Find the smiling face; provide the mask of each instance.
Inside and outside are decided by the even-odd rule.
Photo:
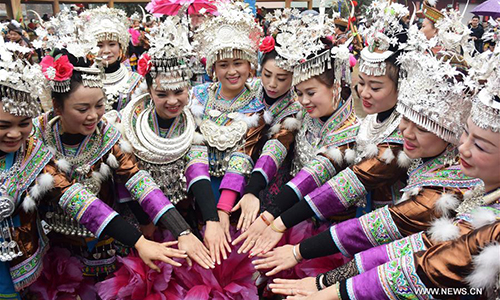
[[[230,58],[228,59],[218,60],[215,64],[215,72],[216,76],[221,83],[222,87],[222,94],[226,96],[235,96],[242,90],[247,79],[249,78],[251,69],[250,63],[248,61],[241,59],[234,59]]]
[[[405,154],[412,159],[425,158],[429,158],[437,156],[443,152],[448,145],[448,143],[434,134],[417,125],[406,118],[404,116],[400,123],[399,128],[404,138],[404,150]]]
[[[265,90],[267,95],[272,98],[278,98],[282,96],[290,90],[292,82],[292,73],[277,67],[274,59],[268,59],[262,66],[262,84]]]
[[[460,165],[462,170],[465,175],[483,180],[486,191],[492,191],[500,186],[500,133],[496,133],[488,129],[483,129],[474,124],[470,117],[465,127],[464,132],[461,137],[459,149],[460,155]]]
[[[63,107],[61,107],[54,102],[55,111],[61,117],[62,129],[65,133],[88,135],[92,134],[95,130],[98,123],[105,112],[105,97],[102,89],[86,87],[80,85],[65,99]]]
[[[113,64],[114,63],[119,59],[121,59],[121,55],[122,55],[120,47],[120,44],[116,41],[103,41],[98,43],[97,45],[99,48],[98,56],[103,57],[105,62],[109,65]]]
[[[168,91],[154,89],[151,86],[150,90],[150,94],[152,98],[155,105],[155,109],[157,113],[161,118],[165,119],[169,119],[174,118],[180,115],[184,107],[188,103],[189,97],[188,87],[183,88],[175,90],[166,90]]]
[[[365,113],[370,114],[374,114],[386,111],[396,106],[398,93],[395,82],[387,75],[379,76],[367,75],[361,72],[359,74],[359,82],[357,86],[357,92],[362,102],[362,106]]]
[[[32,123],[31,118],[27,117],[19,116],[15,116],[11,114],[4,111],[3,106],[0,101],[0,151],[8,153],[17,152],[29,136],[32,129]]]
[[[313,77],[296,85],[295,89],[298,97],[297,99],[306,110],[311,117],[318,118],[332,115],[339,103],[334,103],[333,99],[338,99],[338,97],[334,97],[334,86],[329,87],[321,82],[317,77]]]

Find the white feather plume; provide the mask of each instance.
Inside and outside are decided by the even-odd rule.
[[[372,158],[378,155],[379,150],[376,144],[368,144],[365,149],[366,158]]]
[[[435,7],[437,3],[437,0],[428,0],[426,1],[430,4],[428,5]]]
[[[29,195],[28,195],[23,199],[22,206],[24,211],[29,213],[30,212],[34,211],[35,207],[36,207],[36,203],[34,199]]]
[[[458,207],[459,203],[460,205],[460,200],[453,194],[444,193],[436,202],[435,207],[436,211],[440,213],[443,216],[448,216],[450,212],[451,211]]]
[[[119,164],[116,157],[115,157],[113,153],[110,153],[107,158],[106,162],[111,168],[115,169],[119,167]]]
[[[190,109],[191,109],[192,114],[197,117],[201,118],[204,112],[204,106],[200,104],[195,104],[197,105],[192,105]]]
[[[465,279],[469,286],[475,288],[485,288],[490,290],[494,288],[497,283],[498,277],[500,270],[500,245],[496,243],[487,246],[483,249],[479,255],[473,256],[472,262],[473,266],[473,270],[471,274]]]
[[[56,160],[56,165],[62,172],[69,173],[71,169],[71,165],[70,164],[67,160],[63,158],[63,159]]]
[[[299,130],[301,126],[301,122],[299,119],[291,117],[287,117],[289,118],[285,118],[283,122],[283,127],[288,130],[293,131]]]
[[[272,114],[272,113],[267,110],[266,110],[263,115],[264,120],[266,124],[271,124],[274,118]]]
[[[403,150],[400,150],[398,154],[398,158],[397,162],[399,167],[404,168],[408,168],[410,165],[412,160],[409,158]]]
[[[197,132],[195,132],[193,136],[193,144],[198,145],[203,145],[205,141],[205,139],[202,134],[201,134]]]
[[[37,177],[37,185],[39,185],[42,195],[54,187],[53,186],[54,179],[52,175],[48,173],[43,173]]]
[[[91,175],[93,179],[99,183],[102,183],[104,181],[104,177],[103,176],[100,172],[92,171]]]
[[[486,208],[479,208],[475,210],[474,210],[471,215],[471,224],[473,228],[477,229],[490,224],[494,223],[496,220],[496,216],[494,212]]]
[[[123,152],[128,153],[132,153],[133,151],[133,149],[131,145],[128,141],[122,139],[119,143],[120,148]]]
[[[341,151],[341,150],[336,147],[332,147],[328,148],[325,154],[330,158],[334,160],[338,165],[342,165],[343,161],[343,155]]]
[[[460,232],[458,227],[453,224],[453,220],[448,218],[444,217],[436,220],[432,222],[431,226],[428,232],[432,240],[438,242],[442,242],[455,239],[460,236]]]
[[[350,148],[349,148],[344,151],[344,157],[347,163],[350,164],[354,163],[356,156],[356,151]]]
[[[247,124],[248,128],[250,128],[258,126],[259,122],[259,115],[257,114],[253,114],[249,116],[248,116],[244,114],[239,114],[237,118],[235,119],[240,120],[241,120],[245,122]]]
[[[384,152],[381,157],[382,160],[387,164],[389,164],[394,160],[395,156],[391,148],[389,146]]]
[[[110,177],[112,173],[111,170],[110,166],[103,162],[100,166],[99,172],[102,176],[103,177],[103,181],[109,177]]]

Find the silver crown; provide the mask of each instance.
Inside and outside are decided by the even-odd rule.
[[[397,35],[402,34],[405,30],[400,20],[409,14],[408,9],[404,5],[385,0],[379,1],[373,1],[367,11],[367,25],[364,29],[360,30],[361,35],[365,38],[367,45],[361,52],[361,57],[359,71],[368,75],[380,76],[385,75],[386,69],[386,65],[385,60],[395,53],[389,50],[390,46],[398,45]]]
[[[38,101],[44,94],[46,86],[46,81],[45,81],[39,65],[32,65],[26,60],[22,58],[22,53],[30,52],[29,48],[23,47],[16,43],[5,43],[2,38],[0,42],[0,94],[2,106],[4,111],[13,115],[18,116],[35,117],[39,115],[40,111],[40,105]]]
[[[189,34],[187,24],[183,24],[181,19],[177,16],[169,16],[161,23],[152,29],[150,34],[147,35],[151,46],[148,52],[151,59],[152,65],[150,73],[154,80],[159,76],[160,85],[158,87],[156,80],[153,81],[153,88],[165,90],[174,90],[188,86],[193,73],[190,67],[191,58],[195,55],[188,38]]]
[[[472,81],[477,81],[476,86],[480,90],[474,99],[471,115],[472,121],[478,126],[484,129],[489,129],[495,132],[500,132],[500,104],[499,100],[500,94],[500,51],[496,46],[495,53],[486,60],[482,57],[478,56],[479,63],[485,66],[477,71],[474,67],[479,65],[475,64],[470,73],[473,78]]]
[[[399,81],[398,101],[397,110],[411,121],[436,135],[446,141],[454,144],[458,144],[462,129],[470,112],[472,103],[469,86],[465,80],[466,76],[462,70],[453,60],[440,54],[435,56],[430,49],[421,49],[407,52],[400,55],[397,60],[401,65],[401,69]]]
[[[218,60],[230,58],[237,58],[247,60],[255,67],[257,66],[257,55],[258,45],[262,30],[253,18],[252,13],[247,4],[241,2],[231,3],[218,2],[217,5],[219,14],[205,22],[198,28],[195,34],[195,38],[200,54],[206,58],[206,67],[207,73],[212,74],[214,63]]]
[[[105,5],[98,8],[87,10],[83,12],[80,16],[85,22],[85,35],[92,35],[98,42],[105,41],[115,41],[119,42],[121,50],[126,53],[128,47],[130,36],[128,29],[129,22],[126,14],[122,9],[109,8]]]

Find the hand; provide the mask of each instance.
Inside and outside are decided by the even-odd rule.
[[[235,245],[239,243],[244,240],[243,244],[238,250],[238,254],[242,253],[246,253],[253,247],[260,235],[267,227],[266,223],[261,218],[257,218],[253,223],[248,230],[241,234],[238,238],[233,241],[232,245]],[[274,219],[272,215],[266,211],[264,214],[268,221],[272,222]]]
[[[210,257],[210,253],[197,237],[190,233],[190,234],[178,237],[178,248],[184,250],[188,256],[187,261],[189,266],[192,266],[191,258],[200,265],[206,269],[213,268],[215,267],[214,262]]]
[[[282,279],[275,279],[269,286],[274,294],[279,294],[287,296],[293,296],[295,293],[300,294],[309,295],[318,292],[316,285],[316,277],[306,277],[306,278],[294,280]],[[294,294],[291,293],[293,290]]]
[[[266,253],[274,248],[282,238],[284,233],[277,232],[270,227],[272,226],[268,226],[264,231],[250,252],[252,257],[253,256],[259,253]],[[280,217],[273,221],[275,228],[281,231],[285,231],[286,228],[282,221]]]
[[[170,247],[178,243],[175,241],[167,242],[159,244],[159,243],[147,240],[144,236],[141,236],[134,246],[138,252],[139,256],[144,262],[147,265],[152,269],[160,273],[160,268],[152,262],[154,260],[158,260],[178,267],[182,265],[178,262],[175,261],[171,258],[187,258],[186,251],[175,249]]]
[[[289,245],[285,245],[275,249],[272,251],[262,255],[258,255],[263,258],[255,260],[252,262],[257,270],[266,269],[270,269],[272,270],[264,274],[267,276],[271,276],[276,274],[281,271],[291,268],[297,265],[298,263],[293,254],[293,247],[296,246]],[[299,247],[297,245],[297,255],[301,256],[298,250]],[[301,259],[301,257],[298,258]]]
[[[241,208],[241,212],[240,217],[237,224],[237,230],[242,230],[242,232],[245,232],[256,218],[260,209],[260,200],[252,194],[250,193],[244,195],[234,208],[230,212],[234,212]]]
[[[212,261],[216,261],[220,266],[221,262],[221,253],[224,260],[227,259],[227,252],[231,253],[231,249],[225,235],[224,230],[219,222],[215,221],[206,221],[206,228],[204,236],[204,242],[205,246],[209,249]]]
[[[231,240],[230,230],[229,232],[230,224],[230,216],[227,212],[220,210],[218,210],[219,221],[220,225],[224,232],[227,240],[229,244],[230,243],[232,239]]]
[[[302,291],[298,289],[296,296],[289,296],[285,299],[296,300],[339,300],[337,291],[336,288],[338,288],[334,285],[315,293],[307,295],[303,295]],[[295,289],[294,292],[295,294]]]
[[[150,222],[149,224],[145,225],[139,225],[141,231],[144,236],[148,239],[152,240],[156,227],[154,224],[155,223]]]

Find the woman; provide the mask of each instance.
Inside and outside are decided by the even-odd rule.
[[[178,17],[169,17],[157,27],[152,29],[155,34],[150,38],[151,48],[140,58],[138,72],[145,77],[150,93],[132,100],[122,112],[122,131],[125,137],[130,143],[142,169],[148,171],[160,186],[162,190],[175,206],[188,198],[188,193],[192,193],[201,212],[203,221],[207,225],[204,236],[205,245],[209,248],[212,260],[220,264],[221,258],[226,259],[230,248],[218,218],[215,201],[211,188],[207,165],[207,149],[199,135],[195,132],[196,124],[190,111],[186,108],[189,98],[190,79],[192,72],[188,65],[193,55],[192,48],[189,43],[187,30]],[[164,40],[172,36],[176,37],[172,44],[164,45]]]
[[[444,17],[443,13],[442,13],[434,7],[430,5],[429,1],[424,1],[421,11],[417,12],[417,16],[420,18],[423,18],[422,25],[420,30],[425,36],[429,40],[437,35],[438,30],[435,25],[436,22]],[[434,52],[435,53],[438,51]]]
[[[245,189],[245,194],[231,212],[234,212],[241,208],[241,213],[237,226],[238,230],[246,231],[250,225],[256,218],[259,212],[264,210],[268,205],[272,205],[274,199],[284,184],[290,180],[291,163],[293,156],[293,145],[297,131],[300,127],[301,122],[298,118],[298,114],[301,109],[300,103],[294,101],[296,96],[291,86],[292,82],[293,68],[286,59],[278,54],[275,38],[271,35],[263,39],[259,49],[262,54],[260,65],[262,74],[260,91],[258,93],[259,97],[266,106],[264,116],[268,124],[266,128],[268,140],[264,146],[261,154],[253,169],[249,182]],[[298,15],[298,11],[292,9],[291,14],[281,14],[280,18],[287,19],[294,15]],[[262,208],[258,198],[262,199]]]
[[[387,4],[383,3],[373,9],[374,19],[387,19],[396,27],[390,29],[383,23],[374,23],[368,33],[372,43],[380,48],[368,47],[361,53],[360,77],[357,90],[363,100],[363,109],[368,115],[361,124],[355,137],[351,137],[356,144],[346,151],[346,161],[354,165],[344,169],[336,169],[338,174],[319,184],[304,184],[308,181],[299,182],[305,175],[300,173],[286,186],[276,200],[277,210],[266,216],[277,230],[265,225],[260,219],[253,223],[261,235],[251,250],[253,254],[271,250],[279,241],[286,229],[316,215],[322,220],[335,216],[334,221],[339,221],[353,216],[353,206],[366,206],[366,194],[371,191],[371,202],[376,206],[396,200],[398,195],[394,191],[394,184],[404,178],[409,161],[402,151],[402,139],[397,127],[401,116],[395,110],[398,92],[398,77],[399,67],[394,63],[399,54],[398,45],[383,44],[380,35],[380,30],[386,30],[394,39],[403,41],[405,36],[403,27],[397,21],[408,12],[405,8],[398,4],[392,4],[389,8],[397,12],[396,14],[387,14],[385,10]],[[348,191],[343,188],[347,186],[351,187]],[[256,240],[256,234],[250,240]],[[249,247],[243,248],[248,251]]]
[[[395,206],[381,209],[362,217],[358,220],[350,220],[332,227],[330,231],[302,243],[295,253],[297,257],[316,257],[339,251],[348,256],[355,256],[354,260],[340,269],[317,276],[318,288],[322,284],[329,286],[338,280],[350,277],[405,254],[425,249],[444,238],[458,237],[460,232],[470,231],[470,225],[460,226],[460,229],[439,218],[459,213],[478,198],[467,190],[479,185],[480,181],[471,179],[465,171],[460,170],[453,160],[458,151],[445,142],[458,143],[458,138],[470,107],[465,87],[460,80],[454,79],[455,74],[459,78],[465,76],[449,64],[423,51],[404,54],[399,58],[405,70],[415,70],[406,76],[402,83],[398,108],[403,115],[400,127],[405,139],[405,152],[411,157],[423,160],[411,170],[408,185],[404,190],[409,200]],[[315,289],[314,280],[310,278],[302,282],[311,289]],[[431,156],[433,151],[441,148],[448,148],[435,157]],[[315,251],[311,246],[323,245],[326,251]],[[283,256],[284,249],[277,249],[274,254],[274,259],[279,254]],[[487,172],[478,178],[491,181]],[[293,262],[293,254],[280,262]],[[429,235],[418,232],[429,230]],[[281,264],[275,262],[270,265]]]
[[[320,292],[325,298],[319,298],[321,294],[314,294],[312,299],[336,299],[336,289],[343,300],[358,297],[365,299],[386,299],[389,294],[397,294],[404,290],[407,295],[416,295],[418,287],[463,287],[466,282],[477,288],[484,287],[494,289],[498,282],[498,247],[487,255],[484,240],[499,241],[497,231],[500,214],[500,178],[498,174],[498,166],[500,162],[500,100],[498,93],[499,67],[493,73],[487,74],[488,82],[477,96],[460,141],[460,167],[465,175],[480,178],[484,183],[485,196],[473,197],[463,201],[456,210],[458,216],[447,222],[435,222],[435,227],[431,232],[431,239],[439,238],[440,243],[436,243],[423,254],[416,254],[414,260],[411,252],[382,265],[376,266],[362,274],[349,279],[339,278],[340,283]],[[477,267],[471,275],[471,255],[478,254],[480,248],[486,256],[493,255],[492,258],[475,259],[473,263],[481,263],[481,268]],[[397,286],[389,278],[391,269],[402,270]],[[362,287],[361,282],[374,282],[370,291]],[[489,63],[493,66],[498,66],[499,55]],[[446,232],[440,236],[435,234],[439,232]],[[414,273],[417,268],[419,273]],[[486,226],[495,222],[494,225]]]
[[[79,17],[85,22],[84,27],[84,35],[88,35],[93,37],[98,41],[97,45],[99,48],[98,56],[103,60],[105,75],[103,82],[107,100],[105,104],[107,111],[114,110],[119,111],[125,107],[131,100],[134,93],[138,88],[138,95],[143,94],[140,87],[143,77],[133,71],[122,62],[126,59],[127,49],[129,45],[130,35],[128,31],[128,19],[124,11],[119,9],[109,8],[105,5],[101,7],[84,11]]]
[[[8,45],[1,41],[0,48],[3,52],[1,72],[6,74],[0,82],[0,228],[1,251],[0,258],[0,297],[5,297],[9,299],[21,299],[20,292],[36,280],[42,268],[41,259],[47,250],[47,239],[37,219],[36,201],[51,188],[51,176],[46,176],[43,172],[44,167],[49,163],[52,156],[47,147],[39,140],[30,134],[33,128],[31,118],[39,115],[40,109],[37,98],[41,94],[40,85],[44,79],[36,76],[37,66],[31,66],[26,60],[18,59],[9,63],[9,68],[3,68],[5,60],[15,58],[15,53],[18,49],[9,49]],[[22,272],[26,265],[34,266],[26,272]],[[28,76],[22,71],[26,68],[32,76]]]
[[[215,82],[196,86],[192,91],[192,103],[191,110],[199,126],[199,130],[208,148],[208,164],[213,193],[217,202],[218,215],[225,232],[227,241],[231,241],[229,230],[229,214],[238,195],[243,193],[246,177],[251,171],[258,147],[258,143],[262,136],[265,123],[262,117],[264,106],[256,94],[256,87],[247,84],[247,80],[252,78],[252,64],[256,66],[258,41],[261,31],[247,10],[243,10],[240,3],[234,4],[220,4],[219,15],[203,23],[198,29],[195,38],[200,44],[201,53],[206,59],[207,73],[212,75]]]
[[[36,124],[43,140],[51,148],[57,168],[56,172],[65,174],[75,182],[63,195],[59,201],[61,208],[49,198],[45,199],[45,210],[42,217],[55,232],[52,237],[54,244],[71,245],[72,253],[83,256],[86,264],[84,275],[99,277],[114,270],[115,255],[117,250],[112,240],[94,240],[93,236],[102,236],[101,232],[116,213],[109,210],[100,210],[99,218],[83,218],[87,213],[92,214],[96,209],[91,205],[97,196],[111,206],[115,203],[114,181],[124,183],[127,189],[154,224],[163,223],[179,241],[179,249],[185,250],[188,256],[206,268],[212,267],[213,263],[200,241],[193,235],[184,220],[161,191],[148,173],[139,169],[128,143],[120,140],[120,132],[103,118],[105,97],[100,86],[100,71],[95,68],[89,68],[86,62],[73,56],[63,49],[53,53],[55,57],[45,57],[41,64],[45,75],[54,87],[53,94],[54,111],[45,114],[36,119]],[[126,231],[120,231],[115,233],[124,235],[128,246],[137,237]],[[89,222],[85,226],[95,229],[92,234],[73,222],[73,218],[81,222]]]

